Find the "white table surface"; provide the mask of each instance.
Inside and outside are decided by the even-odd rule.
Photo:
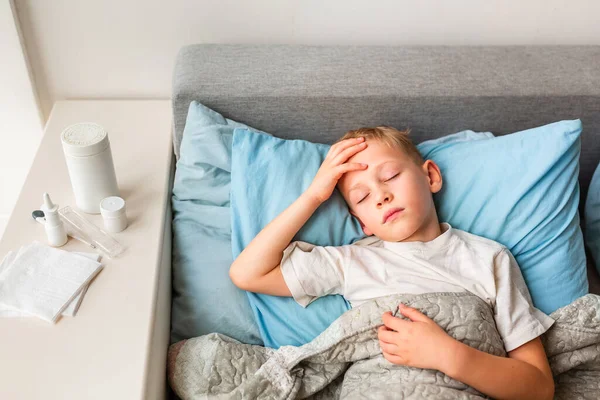
[[[0,318],[0,399],[144,399],[144,388],[153,328],[166,207],[170,207],[168,192],[170,168],[173,161],[171,136],[172,118],[171,102],[167,100],[117,101],[108,100],[79,101],[62,101],[55,103],[42,140],[0,244],[0,259],[9,251],[36,240],[47,243],[44,227],[32,219],[31,213],[43,203],[42,194],[47,191],[56,204],[76,208],[60,140],[60,132],[70,124],[80,122],[96,122],[107,128],[121,197],[125,199],[129,225],[125,231],[111,235],[128,248],[121,257],[113,259],[102,257],[103,269],[91,283],[76,317],[61,317],[55,325],[36,318]],[[71,251],[95,251],[70,237],[69,242],[59,249]],[[103,227],[101,215],[82,214],[98,226]]]

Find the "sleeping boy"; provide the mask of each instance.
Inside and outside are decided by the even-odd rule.
[[[442,186],[442,176],[438,166],[431,160],[425,160],[408,137],[409,130],[403,132],[387,126],[350,130],[331,147],[311,184],[298,199],[265,227],[240,254],[230,268],[230,276],[235,285],[244,290],[278,296],[291,296],[304,308],[318,297],[340,293],[354,308],[373,298],[401,293],[419,294],[430,292],[469,292],[478,296],[492,306],[497,327],[509,357],[498,357],[470,347],[451,337],[431,319],[416,309],[400,304],[397,311],[407,319],[398,318],[387,312],[382,315],[383,324],[378,330],[378,337],[383,356],[391,363],[421,368],[436,369],[494,398],[553,399],[554,381],[540,337],[555,321],[534,307],[517,262],[505,246],[495,241],[454,228],[447,222],[439,222],[433,199]],[[346,200],[350,213],[358,219],[367,237],[351,245],[337,246],[317,246],[292,239],[320,205],[331,196],[336,186]]]

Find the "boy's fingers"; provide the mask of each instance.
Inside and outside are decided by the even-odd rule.
[[[340,173],[340,177],[338,180],[341,178],[341,175],[345,174],[347,172],[353,171],[357,171],[365,169],[366,167],[361,164],[357,164],[354,163],[350,164],[346,164],[338,165],[338,170],[336,171]]]
[[[404,361],[401,357],[394,355],[390,354],[384,351],[382,351],[382,355],[383,355],[385,359],[394,364],[401,365],[405,364],[404,363]]]
[[[367,143],[363,141],[360,143],[356,143],[349,147],[343,150],[335,156],[332,160],[334,163],[341,164],[357,153],[363,150],[367,147]]]
[[[342,174],[350,171],[357,170],[362,170],[367,168],[367,164],[357,163],[345,163],[338,166],[339,169]]]
[[[383,342],[390,343],[395,343],[398,338],[397,337],[398,333],[387,329],[385,326],[381,326],[383,327],[378,328],[378,339]]]
[[[360,137],[362,138],[356,138],[346,139],[333,145],[330,149],[329,154],[332,158],[336,156],[341,152],[350,147],[359,143],[364,142],[364,138]]]
[[[383,314],[382,319],[385,326],[396,331],[400,331],[405,328],[406,328],[406,325],[411,323],[411,322],[403,320],[403,319],[397,317],[393,317],[391,313],[387,312]]]
[[[382,342],[384,341],[379,341],[380,348],[384,351],[390,354],[395,355],[397,354],[399,350],[397,345],[392,343]]]

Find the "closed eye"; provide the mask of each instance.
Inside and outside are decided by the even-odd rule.
[[[368,197],[369,194],[366,195],[366,196],[361,199],[361,200],[356,203],[359,204]]]
[[[390,178],[385,181],[388,181],[398,176],[400,174],[398,173],[396,174]]]

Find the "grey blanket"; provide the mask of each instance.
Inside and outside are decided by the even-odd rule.
[[[479,399],[487,397],[473,388],[453,379],[438,371],[394,365],[383,357],[377,338],[377,327],[382,324],[382,313],[394,310],[400,302],[416,308],[431,318],[454,338],[476,349],[500,356],[506,355],[490,306],[477,296],[467,293],[430,293],[419,295],[394,295],[375,299],[345,313],[312,341],[300,347],[284,346],[276,350],[242,343],[223,335],[215,333],[179,342],[170,346],[168,357],[168,378],[172,388],[183,399],[388,399],[454,398],[461,399]],[[549,315],[557,322],[541,337],[555,378],[557,399],[600,399],[600,296],[589,294]]]

